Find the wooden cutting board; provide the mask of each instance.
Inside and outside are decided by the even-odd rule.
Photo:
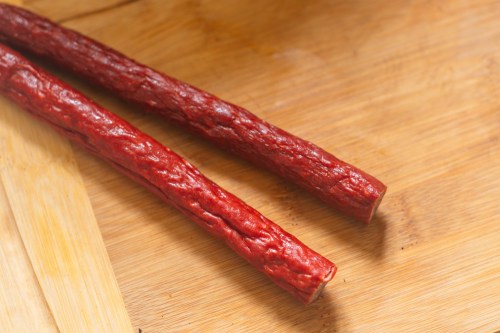
[[[313,142],[380,178],[389,186],[387,194],[372,225],[364,226],[342,216],[300,189],[150,115],[144,115],[101,90],[56,69],[49,69],[196,164],[205,174],[337,264],[340,271],[317,302],[304,308],[220,243],[209,236],[176,211],[96,158],[63,140],[1,97],[0,138],[2,144],[0,200],[1,231],[0,324],[16,333],[36,327],[59,332],[94,331],[185,332],[492,332],[500,330],[500,18],[500,1],[428,1],[362,0],[354,1],[244,0],[240,1],[68,0],[25,0],[18,3],[106,43],[140,61],[249,109],[264,119]],[[38,215],[47,206],[52,214]]]

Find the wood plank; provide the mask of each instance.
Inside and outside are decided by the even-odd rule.
[[[59,332],[51,314],[37,280],[16,225],[2,184],[0,181],[0,267],[3,267],[0,271],[0,302],[0,327],[7,332],[45,332]]]
[[[24,111],[3,101],[0,105],[2,116],[0,123],[0,146],[3,153],[0,159],[0,175],[17,226],[44,296],[60,332],[103,332],[107,331],[130,332],[132,328],[96,221],[85,188],[74,160],[72,151],[68,143],[43,124],[32,118]]]

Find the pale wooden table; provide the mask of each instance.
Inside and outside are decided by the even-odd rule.
[[[2,209],[1,258],[0,323],[16,332],[35,326],[66,332],[112,331],[177,332],[492,332],[500,329],[500,1],[409,1],[381,0],[337,1],[261,0],[229,1],[125,1],[29,0],[16,2],[106,43],[151,66],[246,107],[264,119],[313,142],[382,179],[390,188],[372,225],[366,227],[340,215],[296,187],[151,116],[144,115],[75,77],[55,71],[87,94],[187,158],[217,183],[231,191],[340,266],[338,273],[320,300],[308,307],[303,307],[219,243],[171,208],[94,157],[70,145],[1,97],[0,137],[3,148],[0,201]],[[64,263],[79,265],[83,275],[66,276],[67,289],[57,274],[49,275],[55,261],[64,269]],[[63,213],[41,218],[53,231],[41,230],[36,206],[46,204]],[[84,262],[64,254],[77,252],[90,258]],[[81,233],[78,243],[60,229]],[[80,278],[86,279],[82,290],[78,289]],[[56,179],[71,183],[70,190]],[[56,183],[51,187],[37,178]],[[109,262],[97,227],[102,234]]]

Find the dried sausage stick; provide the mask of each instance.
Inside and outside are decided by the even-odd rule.
[[[68,69],[115,93],[120,97],[139,106],[144,110],[158,114],[177,124],[181,125],[230,151],[299,185],[342,212],[364,222],[369,223],[386,190],[386,186],[377,179],[342,161],[320,148],[264,121],[245,109],[224,101],[212,95],[136,62],[98,42],[23,9],[0,3],[0,38],[10,44],[51,60]]]
[[[129,177],[145,186],[165,201],[175,207],[213,235],[224,240],[228,246],[276,283],[305,304],[314,300],[328,281],[335,275],[336,267],[330,261],[312,250],[255,210],[202,175],[200,171],[172,151],[117,116],[106,110],[66,84],[32,64],[14,51],[0,43],[0,92],[37,117],[46,121],[62,134],[108,162]]]

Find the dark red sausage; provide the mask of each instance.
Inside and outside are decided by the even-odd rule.
[[[56,78],[43,71],[4,45],[0,44],[0,91],[8,97],[37,117],[46,121],[64,135],[107,161],[126,175],[145,186],[168,203],[174,206],[210,233],[221,239],[241,256],[302,302],[308,303],[314,300],[327,282],[334,276],[336,269],[333,263],[307,247],[294,237],[231,194],[221,188],[202,175],[197,169],[172,151],[117,116],[106,110]]]
[[[342,161],[315,145],[290,134],[268,123],[242,108],[224,101],[208,93],[186,84],[138,63],[115,51],[95,41],[20,8],[0,3],[0,38],[9,43],[49,59],[110,90],[122,98],[138,105],[145,110],[159,114],[172,121],[179,124],[229,150],[296,183],[344,213],[364,222],[369,223],[386,190],[386,186],[377,179]]]

